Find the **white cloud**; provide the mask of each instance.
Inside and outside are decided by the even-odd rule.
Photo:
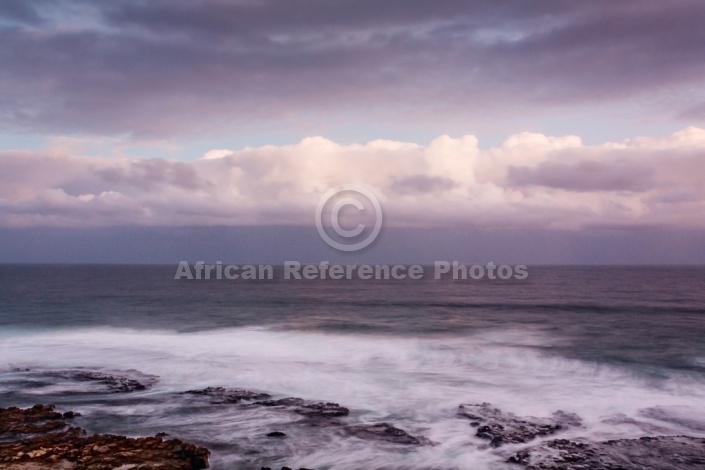
[[[511,136],[499,147],[481,150],[474,135],[457,138],[442,135],[425,146],[379,139],[365,144],[342,145],[322,137],[310,137],[291,145],[239,149],[214,149],[191,163],[158,159],[132,159],[121,156],[95,158],[72,156],[65,147],[49,152],[0,152],[0,226],[208,225],[311,224],[318,199],[331,187],[351,183],[365,186],[376,194],[384,207],[387,225],[431,226],[464,224],[574,228],[592,225],[632,225],[705,226],[705,179],[705,130],[691,127],[666,137],[639,138],[593,146],[584,145],[578,136],[554,137],[527,132]]]

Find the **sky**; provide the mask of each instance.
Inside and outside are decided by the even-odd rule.
[[[259,262],[337,260],[433,262],[434,258],[544,264],[705,264],[705,3],[698,0],[487,1],[431,0],[172,1],[2,0],[0,12],[0,262],[92,262],[169,263],[192,259]],[[354,254],[334,251],[317,236],[315,209],[327,191],[347,183],[366,188],[381,202],[385,226],[371,247]],[[360,215],[347,208],[342,222],[354,228]]]

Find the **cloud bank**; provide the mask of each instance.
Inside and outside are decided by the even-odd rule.
[[[542,1],[447,0],[433,1],[326,0],[284,1],[169,0],[102,2],[71,0],[58,4],[44,0],[4,0],[0,7],[0,125],[37,132],[167,136],[241,130],[256,123],[282,122],[305,129],[310,121],[360,119],[395,123],[452,116],[462,119],[473,117],[528,115],[557,105],[563,110],[590,103],[620,103],[627,106],[653,105],[663,113],[677,119],[702,120],[705,97],[701,93],[705,71],[705,3],[697,1],[627,0],[592,0],[588,2]]]
[[[56,226],[63,227],[224,225],[229,226],[276,225],[313,225],[315,207],[324,192],[340,184],[360,184],[375,193],[384,208],[387,226],[422,227],[464,226],[575,229],[590,227],[660,227],[705,228],[705,129],[690,127],[666,137],[646,137],[588,146],[577,136],[554,137],[533,133],[514,134],[499,146],[481,151],[476,137],[469,135],[457,138],[442,135],[426,145],[384,140],[371,141],[366,144],[343,145],[321,137],[310,137],[292,145],[212,150],[197,160],[186,162],[159,159],[89,158],[58,151],[0,153],[0,225],[6,227]]]

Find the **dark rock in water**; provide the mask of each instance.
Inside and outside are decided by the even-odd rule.
[[[358,438],[370,440],[378,440],[400,444],[413,445],[428,445],[432,442],[424,437],[412,436],[406,432],[387,423],[370,425],[350,426],[345,428],[346,432]]]
[[[9,408],[0,410],[0,431],[5,437],[14,436],[15,440],[4,439],[0,446],[0,468],[22,470],[66,469],[85,470],[93,469],[97,470],[121,468],[137,468],[145,470],[200,470],[208,467],[209,450],[174,439],[166,441],[158,437],[138,438],[110,435],[87,435],[84,429],[66,426],[61,413],[56,412],[52,406],[37,405],[30,409]]]
[[[561,410],[557,410],[559,411],[554,412],[551,419],[559,425],[565,428],[572,427],[578,427],[582,426],[582,420],[577,414],[573,413],[567,413]]]
[[[200,395],[210,397],[214,403],[238,403],[243,400],[260,400],[270,398],[270,395],[266,393],[256,392],[240,389],[229,389],[222,387],[210,387],[200,390],[191,390],[184,392],[185,394]]]
[[[659,437],[645,437],[638,439],[626,439],[614,440],[598,443],[579,443],[563,439],[558,439],[521,451],[509,458],[508,462],[521,464],[528,470],[639,470],[649,469],[672,470],[705,469],[705,439],[685,436],[663,436]]]
[[[639,420],[621,413],[617,413],[600,419],[602,423],[608,424],[613,426],[630,425],[638,428],[645,433],[652,435],[661,435],[668,434],[671,432],[670,428],[663,426],[659,426],[643,420]]]
[[[127,438],[123,436],[103,435],[86,436],[80,428],[71,428],[66,431],[28,439],[13,443],[0,444],[0,461],[7,468],[23,468],[19,465],[34,464],[36,468],[112,469],[130,465],[143,469],[187,470],[208,468],[209,451],[178,440],[165,441],[158,437],[148,438]]]
[[[290,397],[286,398],[277,400],[271,400],[259,401],[254,404],[257,405],[271,407],[292,407],[303,406],[305,402],[300,398],[296,398]]]
[[[253,403],[256,405],[270,407],[279,407],[285,409],[289,409],[299,414],[309,417],[318,417],[323,418],[347,416],[350,410],[336,403],[312,402],[307,402],[300,398],[291,397],[278,400],[272,400],[260,401]]]
[[[687,407],[674,407],[657,406],[640,410],[640,415],[650,418],[688,428],[698,431],[705,431],[705,425],[702,420],[705,416],[701,410],[692,410]]]
[[[292,468],[288,467],[281,467],[281,470],[292,470]],[[261,470],[273,470],[269,467],[261,467]],[[298,470],[312,470],[314,469],[301,468]]]
[[[340,417],[349,415],[349,409],[341,406],[339,404],[330,402],[324,403],[320,402],[318,403],[306,404],[301,407],[296,409],[295,411],[300,414],[311,417]]]
[[[34,407],[26,409],[22,409],[14,407],[0,409],[0,436],[10,435],[33,434],[45,433],[63,429],[67,426],[63,420],[63,415],[55,410],[54,406],[36,405]]]
[[[146,390],[147,386],[134,379],[122,376],[117,376],[99,372],[81,371],[70,371],[66,374],[75,380],[96,382],[107,386],[108,391],[112,393],[128,393],[130,392]]]
[[[158,377],[141,373],[137,371],[101,371],[78,369],[60,370],[24,369],[16,369],[11,371],[13,387],[14,392],[22,394],[28,391],[51,387],[53,394],[74,395],[105,393],[127,393],[145,390],[157,382]]]
[[[275,431],[267,434],[267,437],[274,438],[281,438],[286,437],[286,434],[282,432],[276,431]]]
[[[481,438],[489,440],[491,445],[495,447],[505,444],[525,443],[537,437],[551,435],[567,427],[580,426],[581,420],[577,415],[557,411],[552,418],[521,418],[511,413],[505,413],[488,403],[468,404],[459,406],[458,414],[463,417],[471,419],[471,426],[477,427],[476,435]]]
[[[148,389],[157,379],[156,377],[144,375],[144,383],[125,375],[113,374],[95,371],[78,370],[72,370],[54,371],[45,373],[46,376],[66,379],[71,381],[88,382],[93,382],[105,386],[108,393],[129,393]]]

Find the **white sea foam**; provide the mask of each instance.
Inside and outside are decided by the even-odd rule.
[[[488,402],[521,416],[547,416],[559,409],[582,416],[585,427],[569,431],[565,436],[598,439],[645,436],[644,422],[682,435],[682,422],[641,412],[645,409],[675,410],[681,415],[700,408],[705,399],[705,382],[693,376],[671,374],[666,380],[656,380],[632,370],[548,354],[535,347],[549,342],[548,338],[513,330],[462,338],[430,339],[275,331],[264,329],[232,329],[193,333],[102,328],[45,332],[18,332],[0,337],[1,366],[56,369],[81,367],[122,370],[133,369],[160,376],[159,384],[141,395],[153,400],[112,406],[108,412],[103,404],[74,402],[72,407],[87,414],[102,413],[122,415],[125,421],[112,424],[128,433],[170,430],[183,437],[215,445],[213,468],[227,468],[241,461],[225,449],[228,445],[257,449],[264,445],[259,436],[274,428],[286,429],[289,439],[267,442],[264,455],[279,456],[282,464],[315,468],[498,469],[506,454],[486,449],[466,421],[455,416],[458,404]],[[186,413],[188,405],[171,398],[173,393],[208,386],[238,387],[269,392],[276,397],[292,396],[337,402],[351,409],[350,422],[389,422],[413,434],[422,434],[439,445],[410,449],[398,445],[373,443],[325,431],[296,428],[293,415],[264,409],[231,411],[226,407],[205,407],[198,412]],[[692,425],[690,435],[705,435]]]

